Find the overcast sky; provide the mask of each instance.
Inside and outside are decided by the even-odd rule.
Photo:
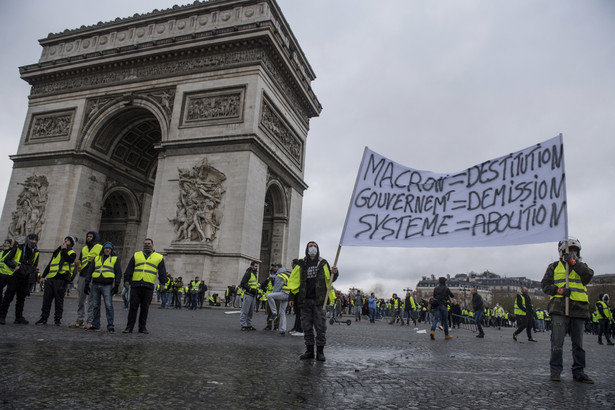
[[[615,190],[613,182],[615,175],[615,1],[534,0],[497,1],[347,0],[279,0],[280,7],[318,78],[311,84],[324,109],[320,116],[311,120],[307,146],[305,179],[309,187],[304,196],[300,254],[308,239],[319,242],[322,256],[333,263],[361,157],[365,146],[407,167],[438,172],[455,172],[563,134],[567,177],[569,234],[578,237],[583,245],[582,256],[597,274],[615,273]],[[0,207],[3,203],[13,162],[7,156],[16,153],[25,118],[29,86],[19,78],[18,66],[37,63],[42,50],[37,41],[48,34],[173,6],[172,0],[42,1],[0,1],[1,68],[0,137],[4,151],[0,157]],[[338,264],[341,275],[335,287],[343,291],[355,286],[385,297],[408,286],[414,288],[422,276],[490,271],[505,276],[524,276],[540,281],[548,263],[557,258],[556,243],[507,247],[446,249],[342,247]]]

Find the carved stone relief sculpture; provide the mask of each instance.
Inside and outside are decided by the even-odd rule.
[[[48,188],[49,184],[47,178],[43,176],[34,175],[27,178],[24,183],[18,183],[24,187],[17,200],[16,210],[12,212],[12,219],[9,228],[9,236],[16,240],[21,240],[27,235],[33,233],[39,235],[42,227],[45,221],[45,209],[48,197]]]
[[[222,183],[227,179],[223,173],[207,164],[206,158],[205,158],[190,169],[178,169],[179,179],[179,196],[177,204],[176,217],[169,220],[174,226],[176,241],[210,243],[215,239],[221,223],[223,215],[220,206],[225,189]]]

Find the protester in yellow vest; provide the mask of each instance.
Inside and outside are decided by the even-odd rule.
[[[541,286],[544,293],[551,296],[547,311],[551,316],[552,325],[550,369],[552,381],[560,381],[560,375],[563,368],[563,347],[565,336],[568,332],[571,338],[573,363],[572,370],[574,381],[593,384],[593,380],[584,373],[585,363],[585,352],[583,348],[583,337],[585,320],[590,318],[589,307],[589,302],[586,284],[590,282],[594,274],[593,270],[583,262],[580,255],[581,245],[578,239],[570,238],[566,241],[562,241],[558,243],[559,260],[549,265],[541,282]],[[566,300],[568,300],[569,307],[566,312]]]
[[[601,346],[603,344],[602,339],[602,334],[604,334],[608,345],[615,345],[610,339],[609,333],[609,326],[613,319],[613,316],[608,306],[609,298],[609,294],[600,294],[599,299],[596,303],[596,310],[598,321],[598,342]]]
[[[86,243],[81,250],[81,253],[79,257],[76,261],[76,271],[78,272],[77,287],[78,294],[77,303],[77,318],[75,322],[69,325],[70,328],[79,328],[84,327],[84,323],[86,308],[86,297],[87,299],[87,322],[86,329],[91,327],[92,315],[91,298],[84,292],[86,281],[86,271],[89,265],[102,251],[102,245],[98,243],[100,239],[99,233],[96,231],[89,231],[86,235]]]
[[[114,333],[114,314],[112,296],[118,293],[122,273],[119,259],[115,254],[113,250],[113,245],[110,241],[102,245],[102,252],[93,259],[88,265],[85,271],[86,277],[86,283],[84,289],[85,294],[90,294],[90,300],[93,310],[91,326],[87,330],[92,331],[96,331],[100,329],[100,324],[101,296],[103,297],[106,312],[107,324],[107,329],[109,333]]]
[[[154,251],[152,239],[146,238],[143,245],[143,250],[135,253],[129,262],[124,275],[124,282],[130,282],[130,304],[127,325],[123,333],[132,333],[137,317],[137,313],[139,310],[139,319],[138,323],[139,333],[150,333],[146,327],[149,308],[155,287],[156,277],[162,285],[167,281],[167,273],[162,255]]]
[[[64,296],[68,285],[72,280],[74,275],[75,262],[77,255],[72,249],[77,241],[77,237],[67,236],[62,243],[53,253],[50,261],[41,276],[40,283],[44,285],[43,301],[40,319],[35,323],[46,325],[50,314],[51,304],[55,299],[54,321],[56,326],[60,326],[63,313]]]
[[[0,304],[1,306],[3,295],[4,289],[8,283],[9,278],[13,273],[13,269],[6,264],[5,261],[10,254],[14,254],[13,248],[14,248],[13,240],[9,238],[4,241],[2,250],[0,253]]]
[[[28,324],[29,322],[24,318],[23,313],[25,298],[29,295],[31,283],[35,282],[38,271],[38,259],[39,253],[37,249],[38,237],[36,234],[30,234],[26,237],[24,245],[15,244],[8,254],[4,255],[3,261],[5,272],[3,276],[7,276],[7,281],[6,290],[0,304],[0,324],[5,324],[7,312],[14,296],[16,295],[15,314],[15,324]],[[10,275],[6,275],[9,271]]]
[[[304,342],[306,346],[306,352],[300,356],[301,361],[315,358],[319,361],[325,361],[324,348],[326,341],[326,318],[324,308],[325,300],[329,297],[328,290],[330,282],[336,280],[339,274],[337,267],[329,268],[328,262],[320,256],[318,244],[311,240],[306,246],[304,258],[297,261],[297,265],[293,269],[288,284],[291,294],[295,295],[294,299],[289,302],[291,309],[296,302],[301,308],[301,318],[304,335]],[[315,344],[317,349],[315,357],[314,352]],[[354,308],[361,309],[360,305]],[[313,336],[316,331],[316,337]]]

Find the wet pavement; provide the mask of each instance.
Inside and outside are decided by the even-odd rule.
[[[149,334],[122,334],[127,316],[119,299],[115,304],[116,334],[67,328],[76,317],[76,299],[66,299],[63,326],[35,326],[42,300],[39,294],[26,299],[26,316],[30,325],[15,325],[12,306],[5,326],[0,326],[0,409],[27,408],[238,408],[263,409],[296,408],[322,409],[397,408],[413,409],[450,408],[468,409],[519,408],[544,409],[557,408],[612,408],[615,401],[615,347],[597,344],[597,336],[585,335],[587,372],[595,381],[594,386],[572,382],[570,340],[566,339],[562,382],[549,381],[549,333],[536,333],[537,343],[528,343],[522,335],[517,343],[512,340],[512,329],[485,328],[486,337],[480,340],[469,330],[452,330],[453,340],[445,341],[442,330],[437,332],[437,340],[431,341],[428,333],[418,333],[413,326],[389,325],[384,321],[371,324],[367,321],[328,325],[325,362],[301,361],[297,357],[304,351],[303,338],[264,331],[265,313],[255,313],[255,332],[240,332],[239,314],[225,314],[226,308],[208,308],[195,311],[151,308],[148,323]],[[426,330],[427,326],[419,323],[418,330]],[[103,311],[101,325],[106,325]]]

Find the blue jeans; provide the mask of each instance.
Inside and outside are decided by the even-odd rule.
[[[572,344],[572,356],[573,360],[572,371],[573,376],[579,376],[584,374],[585,362],[585,352],[583,348],[583,338],[584,324],[585,320],[581,318],[571,318],[560,315],[552,315],[552,322],[551,345],[550,371],[561,373],[563,369],[563,346],[566,333],[569,331]]]
[[[474,316],[475,322],[479,331],[479,334],[484,334],[484,333],[481,322],[482,322],[482,319],[484,312],[483,310],[479,310],[474,312]]]
[[[442,322],[444,329],[445,335],[448,335],[449,331],[448,324],[448,311],[446,305],[440,305],[435,309],[434,320],[433,319],[431,330],[435,331],[438,321]]]
[[[161,294],[161,308],[163,308],[163,309],[167,307],[169,297],[169,293],[168,292],[164,292],[162,293]]]
[[[104,300],[107,322],[107,330],[114,329],[114,314],[111,290],[112,292],[112,284],[106,285],[92,282],[91,297],[93,308],[93,315],[92,326],[96,328],[100,328],[101,294]]]
[[[369,307],[368,311],[369,317],[370,322],[374,322],[377,308]]]

